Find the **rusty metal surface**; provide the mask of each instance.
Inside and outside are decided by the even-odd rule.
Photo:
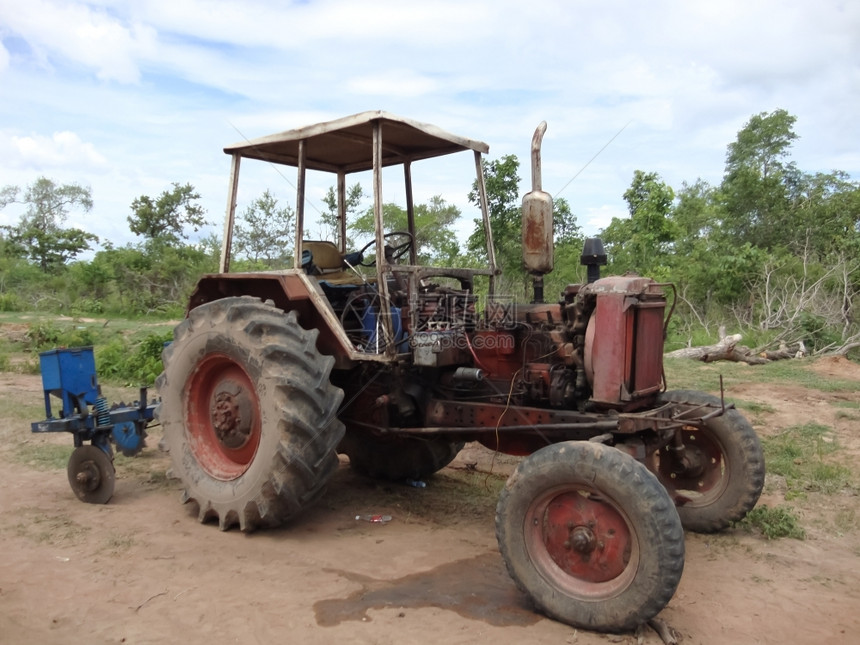
[[[469,150],[486,154],[490,148],[486,143],[453,134],[435,126],[402,117],[383,111],[366,111],[358,114],[237,143],[224,147],[225,153],[298,167],[299,159],[299,141],[305,141],[304,161],[307,169],[347,173],[372,170],[373,162],[368,152],[372,145],[374,125],[381,125],[385,131],[385,145],[381,152],[380,165],[387,166]]]
[[[542,275],[553,271],[553,204],[551,195],[542,190],[540,145],[547,126],[545,120],[537,127],[532,140],[531,156],[532,180],[532,190],[523,197],[522,206],[522,242],[523,264],[527,272],[536,275]]]
[[[636,276],[618,276],[601,279],[585,287],[580,291],[596,294],[596,305],[586,332],[585,368],[593,390],[593,401],[612,406],[625,406],[636,400],[659,391],[662,386],[662,346],[665,300],[659,287],[653,280]]]

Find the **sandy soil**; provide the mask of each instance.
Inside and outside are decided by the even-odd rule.
[[[637,634],[605,635],[577,630],[537,615],[509,579],[496,547],[493,526],[494,495],[515,462],[470,445],[423,489],[359,479],[344,462],[322,501],[288,528],[248,535],[198,523],[188,507],[179,504],[179,484],[163,477],[169,459],[157,450],[158,428],[153,429],[148,448],[135,459],[117,459],[117,489],[109,505],[80,504],[71,492],[63,469],[40,469],[21,457],[22,448],[43,443],[71,447],[70,435],[30,435],[28,424],[4,407],[0,413],[0,456],[5,480],[0,490],[0,643],[332,643],[661,643],[650,629]],[[796,502],[808,539],[770,541],[739,529],[712,536],[688,534],[686,567],[678,592],[660,616],[685,644],[810,643],[857,643],[860,632],[860,497],[850,491]],[[797,423],[814,421],[834,427],[843,457],[856,465],[860,452],[857,411],[840,415],[836,399],[860,400],[860,396],[757,384],[751,372],[750,383],[726,394],[761,404],[767,410],[751,417],[757,430],[765,436]],[[42,399],[40,378],[0,373],[0,391],[38,412]],[[860,381],[860,367],[843,360],[826,360],[814,365],[822,377]],[[768,481],[762,503],[783,503],[779,482]],[[355,521],[360,513],[387,513],[394,519],[385,525]]]

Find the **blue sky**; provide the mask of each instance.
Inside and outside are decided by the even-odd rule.
[[[89,214],[72,213],[68,221],[117,244],[136,241],[126,222],[134,197],[156,196],[175,182],[194,184],[215,230],[221,230],[230,161],[221,149],[230,143],[367,110],[382,109],[489,143],[491,159],[515,153],[521,161],[522,193],[530,190],[528,155],[532,133],[542,119],[549,123],[543,146],[543,189],[566,199],[586,232],[593,233],[627,211],[623,197],[636,169],[656,172],[675,189],[701,178],[715,185],[722,179],[726,147],[752,115],[781,108],[797,117],[793,159],[804,172],[843,170],[860,180],[860,3],[849,0],[592,1],[580,0],[301,1],[205,0],[0,0],[0,185],[27,185],[41,176],[91,187],[95,206]],[[474,211],[465,198],[472,178],[468,158],[462,183],[455,183],[442,173],[416,196],[418,202],[438,193],[464,210],[463,232],[469,232]],[[256,184],[292,205],[293,192],[286,179],[271,173]],[[623,131],[562,193],[557,192],[623,127]],[[0,224],[15,224],[21,211],[11,206],[0,212]],[[318,204],[323,185],[308,194]]]

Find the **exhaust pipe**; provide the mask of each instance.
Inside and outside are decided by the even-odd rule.
[[[540,151],[542,139],[547,127],[546,121],[541,121],[533,136],[531,148],[532,176],[532,191],[524,196],[522,204],[522,241],[523,263],[525,270],[533,276],[534,303],[543,303],[543,276],[553,270],[553,206],[551,196],[541,188],[541,160]]]

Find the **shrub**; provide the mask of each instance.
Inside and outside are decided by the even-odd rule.
[[[805,531],[800,525],[798,517],[790,507],[786,506],[769,507],[765,504],[751,510],[739,524],[749,530],[754,528],[759,530],[766,539],[774,539],[786,537],[801,540],[805,539]]]
[[[152,385],[162,370],[161,353],[166,342],[172,340],[172,331],[150,334],[136,344],[132,344],[121,338],[116,338],[98,348],[97,355],[97,363],[100,376],[121,380],[130,385]]]

